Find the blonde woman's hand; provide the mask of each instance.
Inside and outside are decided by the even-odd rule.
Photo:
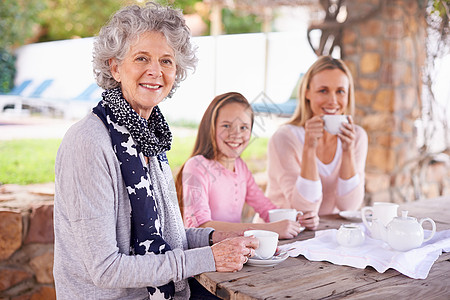
[[[268,224],[267,230],[273,231],[278,233],[280,239],[290,239],[295,237],[300,233],[301,229],[302,226],[298,222],[289,220],[280,220],[282,221],[273,222]]]
[[[341,133],[337,134],[340,139],[342,143],[342,148],[344,152],[347,151],[353,151],[355,143],[356,137],[355,129],[353,120],[351,116],[348,116],[348,119],[349,123],[343,123],[341,129]]]
[[[305,147],[316,148],[318,143],[318,140],[323,136],[324,128],[324,122],[321,116],[315,116],[305,122]]]
[[[248,258],[254,256],[255,250],[259,245],[259,241],[254,237],[236,237],[232,238],[229,238],[222,241],[211,246],[215,262],[217,272],[235,272],[241,270],[243,266],[248,260]]]

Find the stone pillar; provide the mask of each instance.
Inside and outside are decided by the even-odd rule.
[[[401,0],[370,0],[346,1],[349,21],[371,11],[376,12],[365,19],[346,27],[343,34],[342,57],[349,66],[355,79],[356,121],[364,127],[369,136],[369,148],[366,166],[366,205],[376,201],[400,202],[415,200],[409,172],[404,171],[404,166],[418,154],[414,136],[414,121],[420,116],[421,98],[421,69],[425,61],[426,26],[424,17],[425,9],[419,5],[419,1]]]
[[[0,299],[14,299],[51,300],[56,299],[56,294],[53,275],[54,245],[53,220],[53,195],[42,194],[42,188],[31,185],[23,186],[5,184],[0,187],[0,197],[2,205],[0,212]],[[54,190],[54,185],[49,186]]]

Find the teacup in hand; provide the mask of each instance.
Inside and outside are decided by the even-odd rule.
[[[286,220],[296,221],[297,217],[297,215],[303,215],[303,212],[299,211],[295,209],[272,209],[268,211],[269,215],[269,220],[270,222],[274,222],[283,220],[288,219]]]
[[[324,122],[324,129],[328,132],[333,135],[336,135],[341,132],[341,127],[343,123],[348,123],[348,116],[346,115],[324,115],[322,118]]]
[[[249,236],[253,236],[259,240],[259,247],[255,251],[255,257],[261,259],[269,259],[275,254],[278,243],[278,233],[270,231],[262,230],[249,230],[244,232],[244,236],[248,237]]]

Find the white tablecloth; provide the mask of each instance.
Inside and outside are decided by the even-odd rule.
[[[280,249],[288,252],[291,257],[295,257],[301,255],[312,261],[328,261],[334,264],[350,266],[363,269],[367,266],[371,266],[381,273],[390,268],[394,269],[411,278],[418,279],[425,279],[434,263],[442,253],[450,251],[450,230],[436,232],[433,238],[418,248],[404,252],[394,250],[386,243],[379,240],[373,239],[367,235],[364,244],[355,248],[351,248],[340,246],[337,242],[336,237],[337,229],[328,229],[330,230],[317,231],[314,238],[303,241],[298,241],[280,246]],[[429,231],[425,230],[425,236],[428,236]]]

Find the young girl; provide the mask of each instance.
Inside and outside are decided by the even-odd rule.
[[[186,227],[211,227],[217,230],[230,231],[241,231],[249,229],[263,229],[277,232],[281,238],[294,238],[303,228],[299,222],[284,220],[265,224],[240,223],[244,202],[254,208],[267,223],[268,221],[268,210],[276,208],[256,184],[252,175],[247,166],[240,156],[249,143],[253,122],[253,113],[250,105],[244,96],[238,93],[231,92],[215,97],[207,109],[201,121],[192,155],[182,167],[177,176],[176,185],[184,222]]]

